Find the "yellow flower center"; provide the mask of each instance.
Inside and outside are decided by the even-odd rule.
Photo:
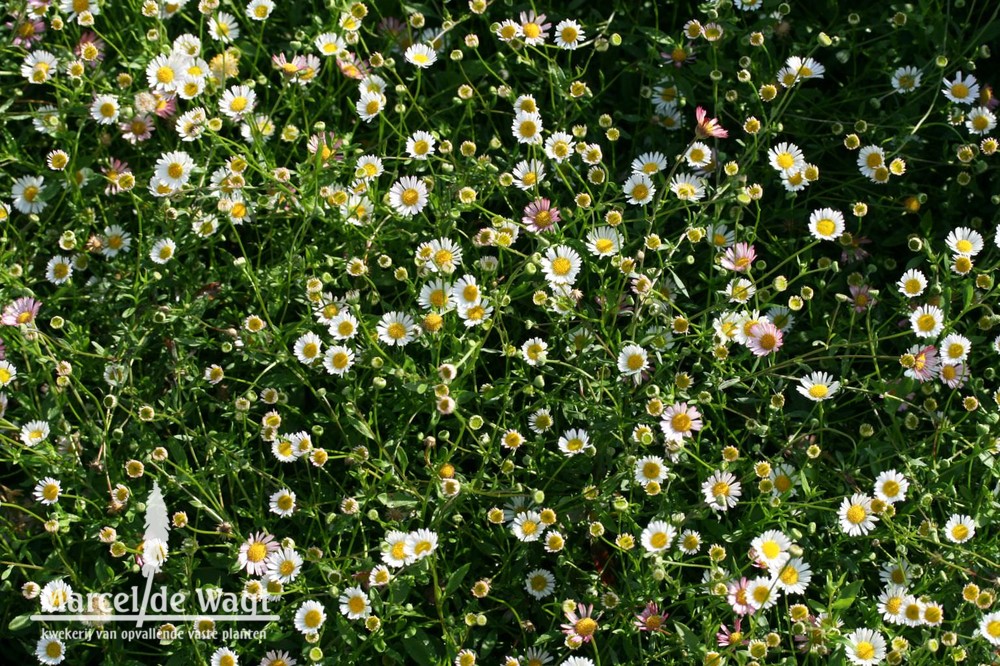
[[[658,549],[662,549],[666,547],[668,541],[667,534],[663,532],[658,532],[651,536],[650,543],[652,547]]]
[[[867,641],[859,641],[855,647],[855,652],[857,657],[862,660],[869,660],[873,658],[875,654],[875,648],[873,644]]]
[[[632,371],[637,371],[641,369],[645,363],[645,360],[643,356],[639,354],[633,354],[628,357],[627,363],[627,367]]]
[[[62,656],[62,647],[60,643],[56,641],[50,641],[46,646],[45,651],[47,656],[51,658],[58,658]]]
[[[781,571],[780,578],[783,583],[787,585],[794,585],[798,583],[799,579],[799,573],[795,567],[787,566]]]
[[[661,469],[659,464],[653,461],[645,463],[642,470],[644,477],[648,479],[657,479],[660,475]]]
[[[398,322],[394,322],[387,327],[387,333],[390,338],[397,340],[404,338],[407,332],[404,324]]]
[[[373,115],[377,113],[381,108],[381,104],[379,100],[371,100],[366,104],[365,109],[366,115]]]
[[[787,152],[782,152],[776,156],[776,161],[779,167],[783,169],[790,169],[795,163],[795,158],[791,153]]]
[[[775,335],[771,333],[766,333],[759,338],[759,344],[761,348],[768,351],[772,350],[776,347],[777,343],[777,339]]]
[[[686,432],[691,428],[692,422],[691,418],[685,413],[679,413],[672,416],[671,423],[672,427],[675,431],[682,432]]]
[[[1000,638],[1000,620],[994,620],[989,622],[987,626],[987,632],[991,637],[996,638]]]
[[[525,185],[530,186],[535,185],[538,179],[537,173],[533,171],[529,171],[523,175],[521,180]]]
[[[639,183],[634,186],[632,192],[632,198],[638,201],[644,200],[648,197],[649,193],[649,189],[646,185]]]
[[[428,152],[430,147],[428,142],[424,140],[420,140],[415,142],[413,148],[413,152],[417,155],[424,155]]]
[[[106,118],[109,118],[114,116],[117,110],[115,105],[110,102],[105,102],[99,107],[99,111],[102,116]]]
[[[867,518],[867,513],[863,506],[852,504],[846,513],[846,519],[852,524],[856,525],[861,523]]]
[[[888,480],[883,484],[882,489],[882,493],[886,496],[891,498],[896,496],[900,490],[900,486],[897,481],[892,480]]]
[[[920,331],[925,332],[930,332],[936,327],[936,319],[933,315],[928,313],[920,316],[917,320],[917,326]]]
[[[570,259],[563,257],[558,257],[552,261],[551,268],[553,273],[559,276],[563,276],[568,275],[572,268],[572,263]]]
[[[419,542],[414,549],[415,554],[420,555],[431,551],[432,545],[430,541],[425,540]]]
[[[173,179],[178,179],[184,174],[184,169],[183,165],[177,162],[173,162],[168,166],[167,170],[167,174]]]
[[[724,481],[717,481],[712,487],[712,493],[713,497],[728,497],[730,493],[730,484]]]
[[[769,559],[775,559],[781,552],[779,544],[773,540],[770,540],[763,543],[761,547],[761,550],[764,556]]]
[[[419,192],[414,188],[407,188],[402,193],[400,198],[403,204],[407,206],[412,206],[416,205],[419,199]]]
[[[829,388],[823,384],[815,384],[809,388],[808,393],[812,398],[821,399],[827,396],[829,392]]]
[[[352,596],[348,602],[348,607],[351,612],[356,614],[364,612],[366,605],[364,598],[360,596]]]
[[[529,520],[525,520],[522,524],[521,529],[524,535],[529,536],[535,534],[538,530],[538,525],[535,521]]]
[[[333,355],[332,360],[332,364],[334,368],[338,369],[342,369],[346,368],[349,362],[349,355],[344,352],[338,352]]]
[[[30,184],[23,192],[22,196],[27,202],[32,203],[36,198],[41,190],[36,186]]]
[[[831,219],[827,218],[823,218],[816,222],[816,228],[817,232],[820,236],[827,237],[831,236],[835,232],[836,226],[835,222]]]
[[[596,631],[598,626],[596,621],[588,617],[586,618],[582,618],[576,622],[574,626],[575,632],[578,636],[585,637],[592,636]]]
[[[263,561],[267,554],[267,546],[261,542],[255,542],[247,549],[246,556],[248,561],[256,563]]]
[[[962,524],[958,524],[953,527],[951,531],[951,536],[957,541],[961,541],[966,539],[969,535],[969,529],[966,525]]]
[[[50,483],[45,486],[42,491],[42,495],[46,501],[54,501],[58,498],[59,492],[59,487],[55,484]]]
[[[245,110],[248,105],[249,101],[245,96],[240,95],[232,99],[230,103],[230,109],[235,112],[241,112]]]
[[[306,627],[313,628],[317,628],[322,621],[322,615],[320,611],[316,609],[310,609],[304,616],[303,621]]]
[[[866,161],[867,166],[873,169],[878,167],[883,164],[883,159],[880,153],[876,152],[872,152],[867,156]]]
[[[963,99],[968,96],[970,91],[968,86],[963,83],[959,82],[960,83],[954,83],[951,87],[951,92],[954,97],[959,99]]]
[[[754,588],[752,595],[754,600],[760,605],[766,602],[771,597],[771,591],[767,586],[761,585]]]
[[[530,39],[534,39],[539,37],[541,33],[541,27],[536,23],[531,22],[526,24],[522,26],[522,30],[525,36]]]
[[[612,251],[614,243],[610,239],[602,238],[595,241],[595,248],[598,252],[602,254],[606,254]]]
[[[568,26],[564,27],[560,34],[562,41],[568,43],[573,43],[577,40],[579,35],[578,30],[572,26]]]
[[[580,451],[583,447],[583,440],[579,438],[572,438],[567,441],[566,448],[570,451]]]

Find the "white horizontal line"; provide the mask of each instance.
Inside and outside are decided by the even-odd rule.
[[[171,621],[192,622],[204,619],[216,621],[258,622],[267,622],[279,620],[279,615],[234,615],[152,614],[105,615],[89,614],[68,615],[64,614],[38,614],[29,616],[32,621],[49,621],[62,622],[79,621],[93,623],[149,621]]]

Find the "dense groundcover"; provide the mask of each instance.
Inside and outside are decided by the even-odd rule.
[[[999,6],[994,0],[607,2],[460,1],[419,3],[270,0],[13,0],[0,20],[0,392],[0,631],[6,663],[284,665],[322,664],[894,664],[995,663],[1000,637],[998,514],[1000,387],[996,268],[1000,265],[995,82]]]

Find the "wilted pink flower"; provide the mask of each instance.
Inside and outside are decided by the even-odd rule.
[[[721,138],[728,138],[728,131],[723,129],[716,118],[707,119],[707,111],[700,106],[696,108],[696,117],[697,125],[695,129],[696,136],[700,138],[706,138],[710,137]]]
[[[851,244],[844,248],[841,255],[841,261],[845,263],[851,263],[860,261],[868,257],[869,253],[861,247],[872,242],[869,238],[861,236],[852,236]]]
[[[339,161],[343,159],[343,154],[340,150],[343,144],[343,140],[336,137],[336,135],[332,132],[313,134],[307,144],[308,152],[313,155],[319,154],[324,164],[331,161]]]
[[[730,631],[726,625],[720,625],[720,631],[716,634],[717,644],[721,647],[725,647],[735,645],[745,644],[747,642],[743,638],[741,627],[742,617],[737,617],[732,631]]]
[[[754,246],[744,242],[740,242],[726,249],[721,262],[723,267],[729,270],[740,272],[747,272],[750,268],[757,255]]]
[[[656,602],[649,602],[643,611],[635,616],[634,624],[639,631],[658,632],[667,633],[663,626],[668,616],[665,612],[661,613],[658,608]]]
[[[536,200],[525,207],[522,222],[532,231],[536,232],[555,231],[557,223],[561,221],[559,210],[551,205],[550,199],[542,198]]]
[[[364,79],[368,74],[368,69],[364,62],[351,52],[345,57],[338,57],[336,61],[340,70],[346,77],[359,80]]]
[[[101,170],[108,182],[105,191],[106,194],[117,194],[122,191],[119,183],[121,176],[125,174],[132,174],[128,164],[115,158],[111,158],[108,166],[102,166]]]
[[[864,312],[876,304],[876,299],[871,295],[869,286],[865,284],[857,286],[851,285],[850,288],[851,298],[851,302],[854,308],[855,312],[860,313]]]

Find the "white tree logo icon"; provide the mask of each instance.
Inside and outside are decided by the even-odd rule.
[[[169,520],[168,511],[158,484],[154,481],[153,488],[147,501],[145,513],[145,529],[142,553],[142,572],[146,580],[145,590],[136,626],[142,626],[151,591],[154,575],[160,571],[168,556]]]

